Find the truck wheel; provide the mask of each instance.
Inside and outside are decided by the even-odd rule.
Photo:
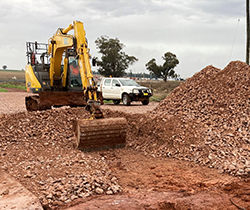
[[[149,103],[149,99],[145,99],[147,100],[142,101],[143,106],[144,105],[148,105]]]
[[[124,94],[122,98],[123,103],[125,106],[129,106],[131,102],[130,96],[128,94]]]
[[[113,100],[113,103],[116,105],[120,104],[120,100]]]

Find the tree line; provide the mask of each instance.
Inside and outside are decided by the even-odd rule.
[[[98,72],[102,75],[106,77],[112,76],[113,77],[120,77],[126,75],[132,77],[137,77],[131,72],[126,74],[126,70],[138,60],[135,56],[131,56],[126,54],[123,50],[125,46],[120,40],[116,38],[114,39],[107,36],[102,36],[96,40],[95,43],[97,46],[98,52],[101,54],[101,58],[95,57],[93,59],[94,63],[96,63],[98,68]],[[163,61],[163,65],[158,65],[155,58],[152,58],[149,62],[144,65],[149,72],[149,74],[144,74],[148,78],[162,78],[166,82],[168,78],[177,78],[178,76],[174,69],[179,63],[176,55],[170,52],[166,52],[162,57]]]
[[[124,76],[132,78],[145,78],[152,79],[156,79],[158,78],[153,75],[149,73],[140,73],[142,72],[138,73],[135,73],[131,71],[129,72],[125,72],[125,74],[121,76]],[[98,75],[100,75],[100,72],[93,70],[92,69],[93,74]]]

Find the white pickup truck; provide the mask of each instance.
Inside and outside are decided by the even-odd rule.
[[[148,105],[149,101],[149,99],[153,94],[152,95],[152,90],[146,87],[144,87],[140,85],[134,80],[126,78],[103,78],[99,85],[98,89],[102,94],[103,99],[106,100],[113,100],[114,105],[115,104],[119,104],[121,100],[122,101],[124,105],[128,106],[133,101],[141,101],[143,105]]]

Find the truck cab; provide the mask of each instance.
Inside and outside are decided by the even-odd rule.
[[[113,100],[113,104],[118,104],[122,101],[124,105],[128,106],[133,101],[141,101],[143,105],[148,105],[149,101],[149,98],[153,95],[151,89],[140,85],[134,80],[127,78],[103,78],[101,82],[100,83],[99,90],[102,94],[103,99],[106,100]]]

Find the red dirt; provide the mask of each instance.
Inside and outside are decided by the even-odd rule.
[[[229,130],[233,128],[228,125],[233,121],[237,122],[237,116],[244,117],[240,122],[250,122],[245,115],[248,111],[248,102],[243,100],[246,92],[238,90],[243,86],[240,80],[243,80],[246,90],[248,82],[243,79],[249,79],[247,68],[241,62],[230,64],[223,72],[211,66],[206,68],[184,83],[178,88],[166,99],[162,103],[145,106],[136,104],[129,107],[110,105],[104,105],[103,110],[105,117],[124,117],[128,120],[127,147],[120,149],[95,152],[85,154],[75,149],[72,121],[78,118],[88,118],[88,113],[82,108],[64,108],[32,113],[26,113],[22,107],[16,107],[24,113],[0,115],[0,132],[1,136],[0,151],[1,160],[0,167],[19,181],[38,197],[46,209],[151,209],[174,209],[225,209],[234,210],[238,209],[230,200],[244,209],[250,209],[250,180],[247,172],[248,168],[249,155],[244,155],[248,148],[243,137],[239,138],[238,132],[234,132],[232,136],[225,136],[218,119],[225,119]],[[223,109],[234,106],[234,115],[229,115],[229,111],[221,112],[220,118],[215,118],[214,114],[218,114],[219,103],[224,103]],[[234,104],[224,105],[227,101],[226,92],[233,83],[235,88],[234,94],[229,95]],[[241,130],[247,139],[249,134],[248,126],[243,123]],[[0,95],[0,102],[5,104],[6,112],[15,112],[15,105],[12,111]],[[208,106],[210,96],[218,99],[213,107]],[[226,72],[232,71],[231,83],[227,84],[227,78]],[[16,96],[16,104],[21,104],[24,96],[21,96],[19,102]],[[208,135],[205,131],[211,127],[213,134]],[[245,104],[245,109],[237,109],[241,103]],[[241,102],[234,100],[235,95]],[[240,151],[240,145],[245,147]],[[213,140],[215,133],[217,138]],[[223,94],[224,98],[219,98]],[[215,122],[210,122],[212,118]],[[224,152],[224,156],[219,151]]]
[[[18,182],[10,176],[2,171],[1,169],[0,172],[0,178],[1,176],[0,183],[0,209],[3,210],[15,209],[20,210],[28,209],[41,210],[43,209],[41,204],[39,201],[39,199],[26,189]]]

